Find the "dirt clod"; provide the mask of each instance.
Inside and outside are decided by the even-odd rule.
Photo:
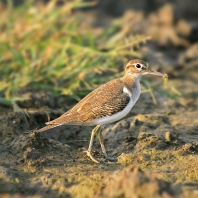
[[[181,189],[179,186],[177,189],[173,189],[173,187],[169,183],[162,181],[158,179],[152,174],[148,173],[144,173],[142,170],[137,167],[133,165],[130,165],[130,166],[120,171],[117,171],[107,178],[105,182],[103,183],[97,193],[96,197],[99,198],[105,197],[108,198],[116,198],[123,197],[128,198],[132,197],[153,198],[153,197],[160,198],[171,198],[176,197],[177,194],[181,193]]]

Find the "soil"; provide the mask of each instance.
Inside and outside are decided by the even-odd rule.
[[[48,92],[21,91],[21,93],[30,95],[30,100],[18,104],[24,112],[15,112],[11,109],[1,106],[0,125],[0,197],[6,198],[10,197],[19,198],[26,197],[33,198],[71,197],[80,198],[84,197],[91,198],[95,197],[99,198],[134,197],[156,198],[160,197],[167,198],[198,198],[198,85],[198,42],[194,33],[198,25],[193,17],[193,13],[185,17],[191,3],[186,7],[180,5],[180,12],[173,13],[175,7],[179,1],[175,1],[174,4],[164,4],[159,6],[156,0],[156,10],[151,10],[147,17],[141,14],[141,10],[130,10],[123,15],[123,27],[135,27],[134,32],[146,32],[154,37],[154,41],[141,48],[143,56],[150,64],[152,68],[170,74],[167,89],[175,93],[180,92],[177,100],[154,91],[158,104],[154,104],[149,93],[143,93],[129,115],[119,122],[107,125],[103,131],[103,135],[108,155],[117,158],[117,162],[108,162],[104,160],[98,140],[94,141],[94,156],[102,163],[98,164],[91,162],[85,152],[89,143],[92,128],[87,126],[61,126],[42,133],[36,133],[36,128],[42,127],[49,117],[53,119],[59,116],[68,108],[63,97],[55,98]],[[92,20],[88,21],[88,25],[93,25],[98,20],[101,10],[96,9],[80,13],[83,17],[92,16]],[[146,77],[151,83],[154,89],[158,89],[163,83],[162,78]],[[109,16],[108,21],[114,20]],[[109,24],[101,22],[104,26]],[[179,31],[179,27],[184,31]],[[137,23],[142,24],[138,27]],[[165,18],[162,16],[170,16]]]

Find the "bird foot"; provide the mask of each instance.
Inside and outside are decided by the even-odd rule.
[[[117,159],[116,157],[111,157],[105,156],[105,159],[108,161],[114,162],[118,160]]]
[[[90,151],[85,152],[87,153],[87,155],[93,162],[98,163],[100,162],[96,160],[92,155]]]
[[[86,153],[87,155],[92,161],[96,163],[101,163],[99,161],[95,159],[89,150],[87,150]],[[117,161],[117,158],[113,157],[110,157],[106,155],[104,157],[106,161],[114,162]]]

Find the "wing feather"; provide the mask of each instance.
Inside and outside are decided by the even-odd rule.
[[[111,81],[110,81],[94,90],[73,107],[72,109],[65,113],[63,115],[56,119],[46,123],[48,125],[58,125],[67,123],[72,122],[85,122],[87,123],[95,119],[107,116],[111,116],[111,115],[123,110],[126,107],[130,100],[130,98],[127,93],[123,93],[123,89],[124,85],[123,81],[120,79],[115,79]]]

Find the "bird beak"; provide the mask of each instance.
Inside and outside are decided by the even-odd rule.
[[[143,75],[149,74],[159,76],[164,78],[168,78],[168,75],[166,74],[161,73],[156,71],[152,71],[148,69],[145,71],[144,71]]]

